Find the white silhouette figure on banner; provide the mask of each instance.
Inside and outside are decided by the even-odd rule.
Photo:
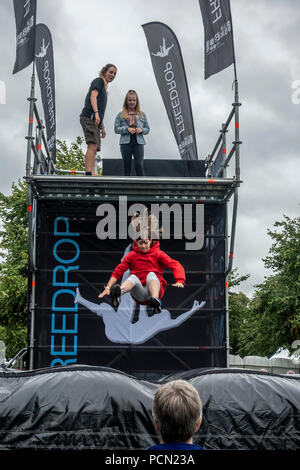
[[[47,52],[47,50],[50,44],[50,42],[49,42],[46,47],[45,45],[45,41],[43,37],[43,44],[40,49],[42,51],[38,54],[36,54],[36,57],[41,58],[45,56]]]
[[[166,42],[164,37],[163,39],[163,46],[160,46],[160,51],[156,52],[158,53],[153,53],[152,51],[152,55],[161,57],[165,57],[168,56],[169,52],[172,47],[174,47],[174,44],[168,47],[166,47]]]
[[[126,344],[141,344],[150,339],[158,333],[178,326],[184,322],[205,305],[204,301],[200,303],[195,300],[191,309],[172,320],[169,310],[163,309],[160,313],[149,317],[147,313],[147,305],[140,305],[139,319],[136,323],[132,323],[136,307],[136,303],[129,293],[122,295],[120,304],[117,312],[109,305],[105,303],[98,304],[87,300],[81,296],[79,289],[77,287],[76,294],[75,303],[83,305],[92,312],[96,314],[103,319],[106,337],[112,342]],[[129,276],[130,272],[129,270],[123,274],[122,283]],[[131,246],[126,248],[124,256],[130,251]]]

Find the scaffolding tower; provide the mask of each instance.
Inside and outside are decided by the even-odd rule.
[[[58,169],[48,149],[43,123],[39,115],[32,85],[30,96],[26,174],[25,178],[28,186],[29,254],[28,306],[29,314],[29,342],[28,346],[29,358],[27,368],[32,369],[41,363],[36,361],[36,334],[37,290],[42,288],[37,285],[38,259],[39,254],[38,211],[42,203],[44,210],[47,205],[74,205],[116,201],[121,196],[126,196],[129,201],[137,201],[174,204],[201,203],[208,207],[212,205],[224,207],[226,221],[223,235],[225,246],[225,260],[223,268],[225,283],[225,341],[221,344],[201,345],[185,347],[191,352],[203,349],[212,353],[220,349],[224,352],[224,366],[228,368],[229,348],[228,276],[232,268],[236,226],[238,199],[238,189],[241,183],[240,172],[240,143],[238,84],[235,80],[235,97],[231,112],[220,130],[220,134],[212,151],[205,160],[205,177],[150,177],[94,176],[84,176],[82,172]],[[135,350],[144,351],[148,349],[167,349],[169,353],[175,354],[179,347],[161,344],[148,346],[142,345],[102,346],[102,349]],[[226,135],[230,125],[234,126],[234,138],[231,149],[227,151]],[[230,231],[228,227],[228,203],[233,197]],[[214,265],[206,269],[206,276],[214,275]],[[228,177],[228,166],[233,161],[233,175]],[[212,359],[206,366],[218,365]],[[34,124],[36,128],[36,135],[33,136]],[[108,365],[114,365],[113,360]]]

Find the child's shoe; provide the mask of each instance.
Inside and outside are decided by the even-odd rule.
[[[153,306],[153,314],[160,313],[162,309],[161,306],[161,300],[159,298],[155,297],[150,297],[148,303],[152,308]]]
[[[112,299],[112,305],[115,311],[117,311],[118,308],[120,303],[121,293],[121,288],[119,284],[115,284],[115,285],[111,287],[110,291],[110,295]]]

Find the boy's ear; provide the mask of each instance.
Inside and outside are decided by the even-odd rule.
[[[159,433],[159,426],[155,419],[152,421],[154,421],[154,425],[157,432]]]
[[[202,416],[201,416],[197,425],[195,432],[197,432],[199,429],[201,425],[202,421]]]

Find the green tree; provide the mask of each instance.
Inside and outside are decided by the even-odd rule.
[[[294,340],[299,339],[300,327],[300,217],[294,219],[284,216],[284,220],[275,222],[274,227],[280,231],[267,231],[274,242],[267,257],[263,260],[266,267],[272,269],[274,274],[265,279],[265,281],[257,286],[250,307],[248,316],[242,327],[240,338],[240,348],[242,354],[257,354],[271,357],[281,346],[291,351],[291,345]]]
[[[281,284],[280,293],[281,293],[280,304],[284,305],[283,309],[288,315],[288,321],[291,335],[296,339],[300,337],[300,217],[292,219],[284,215],[284,220],[275,223],[274,226],[281,230],[278,232],[269,230],[268,233],[274,241],[268,256],[264,260],[265,266],[276,273]]]
[[[72,142],[68,148],[66,141],[62,141],[57,138],[56,145],[56,162],[57,168],[61,169],[72,170],[84,171],[84,154],[81,146],[85,140],[81,137],[77,137],[75,142]]]
[[[25,182],[18,181],[17,185],[13,182],[11,195],[7,196],[0,193],[0,216],[2,224],[0,235],[0,338],[6,343],[7,357],[15,355],[17,351],[26,346],[27,340],[27,283],[28,259],[27,186]]]
[[[249,308],[250,300],[243,292],[236,292],[229,290],[228,300],[229,302],[229,333],[230,353],[235,355],[239,354],[240,350],[240,334],[242,326],[248,316],[249,312]],[[231,289],[238,286],[249,278],[249,274],[240,276],[236,268],[235,268],[229,273],[228,279],[229,289]]]
[[[72,142],[68,148],[67,142],[57,139],[56,144],[56,164],[57,168],[61,169],[70,170],[84,171],[85,169],[84,160],[85,162],[85,155],[82,149],[82,144],[84,143],[84,139],[78,135],[75,142]],[[98,175],[102,174],[101,168],[99,166],[97,170]]]

